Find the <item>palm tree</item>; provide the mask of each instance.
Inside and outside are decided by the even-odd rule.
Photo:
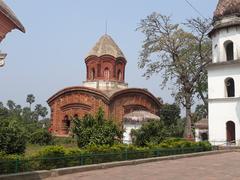
[[[26,102],[29,103],[30,111],[31,109],[32,102],[33,104],[35,102],[35,98],[33,94],[31,94],[27,95],[27,97]]]
[[[12,100],[8,100],[7,103],[8,108],[9,110],[13,110],[16,106],[16,105]]]

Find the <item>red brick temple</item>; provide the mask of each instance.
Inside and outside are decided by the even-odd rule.
[[[86,70],[86,81],[84,81],[82,86],[68,87],[58,92],[47,100],[51,110],[51,127],[50,129],[53,134],[60,136],[68,135],[70,129],[72,117],[81,117],[88,113],[95,114],[100,107],[102,107],[105,113],[106,118],[112,118],[122,125],[123,121],[123,117],[128,114],[135,111],[145,111],[156,115],[161,107],[161,103],[155,96],[145,89],[137,88],[128,88],[128,84],[125,81],[125,67],[127,63],[126,59],[121,50],[109,35],[103,35],[85,58]]]

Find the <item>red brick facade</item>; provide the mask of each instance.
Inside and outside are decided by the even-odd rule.
[[[95,114],[101,106],[104,110],[106,118],[112,118],[120,124],[122,123],[122,119],[124,115],[131,112],[135,110],[145,110],[150,112],[156,114],[159,109],[161,105],[159,101],[149,92],[143,89],[131,88],[118,91],[109,97],[102,92],[96,89],[79,86],[80,87],[70,87],[62,90],[57,93],[48,100],[48,102],[51,108],[51,130],[54,134],[59,135],[67,135],[69,131],[70,123],[71,118],[76,116],[81,117],[88,113]]]
[[[56,135],[61,136],[68,135],[71,124],[71,119],[76,116],[81,117],[88,113],[95,114],[101,106],[104,110],[106,118],[112,118],[121,125],[124,115],[137,110],[144,110],[156,114],[161,107],[161,103],[151,93],[146,90],[137,88],[127,88],[124,86],[118,86],[118,84],[124,84],[125,78],[125,67],[127,62],[122,53],[110,36],[105,35],[100,40],[90,55],[85,60],[87,71],[86,82],[97,82],[101,81],[103,89],[96,87],[96,88],[83,86],[71,87],[66,88],[56,93],[56,94],[49,98],[48,103],[51,109],[51,126],[50,130]],[[118,83],[112,86],[107,85],[113,82]],[[109,54],[107,53],[108,49],[104,49],[104,47],[110,47]],[[104,85],[109,88],[104,88]]]
[[[95,56],[91,56],[89,57],[85,60],[87,71],[87,81],[98,80],[104,80],[115,81],[124,82],[125,76],[124,78],[126,61],[124,58],[116,58],[112,56],[108,55],[106,55],[99,57]]]

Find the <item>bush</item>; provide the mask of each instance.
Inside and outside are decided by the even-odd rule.
[[[52,145],[54,143],[54,139],[51,133],[49,132],[45,129],[40,129],[36,131],[37,132],[32,133],[29,141],[31,141],[29,142],[33,144],[46,145]]]
[[[64,147],[60,146],[49,146],[38,152],[39,153],[35,156],[38,158],[40,158],[39,161],[39,168],[42,169],[52,169],[57,168],[66,167],[65,162],[64,155],[65,157],[66,149]]]
[[[201,142],[197,143],[189,141],[182,139],[174,139],[170,139],[164,140],[164,142],[157,145],[149,144],[148,143],[148,147],[138,147],[133,145],[115,144],[113,146],[107,145],[98,146],[93,144],[88,146],[83,149],[75,148],[65,148],[61,146],[48,146],[44,148],[32,156],[27,157],[18,155],[9,155],[3,152],[0,152],[0,174],[7,173],[14,173],[16,168],[16,160],[19,160],[18,167],[18,172],[22,172],[29,171],[50,169],[83,165],[117,161],[121,161],[125,160],[145,158],[164,156],[187,153],[198,152],[202,151],[211,150],[211,145],[207,142]]]
[[[21,124],[14,120],[5,120],[1,122],[0,123],[0,151],[2,151],[8,154],[19,154],[24,153],[24,152],[26,148],[27,138],[25,129],[23,128]]]
[[[207,150],[211,150],[212,148],[211,144],[208,142],[195,142],[179,138],[171,138],[167,139],[158,144],[156,144],[150,143],[146,145],[151,149],[155,149],[154,148],[158,149],[162,149],[162,148],[166,149],[187,148],[202,148],[202,150],[207,151]]]
[[[54,137],[54,144],[59,145],[76,145],[77,143],[76,139],[71,137]]]
[[[139,146],[145,146],[149,143],[158,144],[160,143],[168,137],[169,135],[166,128],[165,127],[163,121],[159,120],[152,120],[152,121],[144,123],[140,129],[132,130],[131,134],[133,142],[134,145]]]
[[[93,145],[113,145],[117,139],[119,142],[122,136],[122,132],[119,128],[114,122],[110,120],[104,119],[104,113],[102,109],[100,108],[97,113],[95,117],[91,115],[87,115],[80,119],[77,118],[73,119],[73,126],[72,131],[77,140],[78,146],[79,147],[85,147],[92,144]]]

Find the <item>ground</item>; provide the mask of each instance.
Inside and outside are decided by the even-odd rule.
[[[239,169],[240,165],[240,152],[231,152],[229,153],[219,154],[188,158],[181,159],[175,160],[168,160],[156,162],[142,164],[130,166],[126,166],[118,167],[107,169],[91,171],[61,176],[54,178],[49,178],[46,180],[73,180],[77,179],[86,180],[108,180],[112,179],[117,180],[155,180],[159,179],[164,180],[224,180],[235,180],[240,179],[240,173]]]

